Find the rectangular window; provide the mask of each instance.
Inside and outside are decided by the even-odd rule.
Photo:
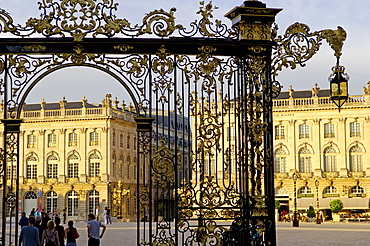
[[[311,157],[299,157],[299,172],[312,172],[311,163]]]
[[[275,160],[275,173],[286,173],[286,157],[276,157]]]
[[[47,177],[50,178],[57,178],[57,173],[58,165],[55,163],[49,163],[47,167]]]
[[[305,125],[307,124],[303,125],[299,125],[299,137],[300,139],[309,138],[309,125]]]
[[[32,134],[28,135],[27,136],[27,148],[35,148],[36,146],[36,136]]]
[[[128,134],[127,139],[127,149],[130,149],[130,137]]]
[[[350,137],[360,137],[361,135],[360,127],[360,123],[355,122],[351,122],[353,123],[350,123]]]
[[[48,147],[56,147],[56,141],[57,143],[56,138],[56,134],[48,134]]]
[[[116,146],[116,134],[117,133],[113,132],[112,137],[112,145],[115,146]]]
[[[69,133],[68,142],[68,146],[71,147],[76,147],[77,145],[77,134],[75,133]]]
[[[69,163],[68,166],[68,178],[78,178],[78,163]]]
[[[98,161],[91,161],[90,164],[89,176],[92,177],[99,177],[100,169],[100,162]]]
[[[29,163],[27,164],[27,168],[26,172],[27,170],[26,177],[28,179],[36,179],[37,177],[37,164],[35,163]]]
[[[280,125],[276,125],[278,126],[275,126],[275,140],[278,140],[285,139],[285,126]]]
[[[333,138],[335,137],[334,130],[334,124],[328,123],[329,124],[324,124],[324,138]]]
[[[90,138],[89,145],[92,146],[97,146],[99,143],[99,134],[96,132],[91,132],[90,134]]]
[[[120,148],[123,148],[123,134],[120,134],[119,143]]]

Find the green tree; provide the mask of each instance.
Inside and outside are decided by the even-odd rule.
[[[310,218],[314,218],[316,216],[313,206],[309,206],[309,208],[307,212],[307,216]]]
[[[343,202],[339,199],[334,199],[336,200],[332,200],[329,204],[329,206],[332,212],[337,213],[343,209]]]
[[[275,200],[275,209],[280,209],[280,205],[281,207],[280,202],[279,200]]]

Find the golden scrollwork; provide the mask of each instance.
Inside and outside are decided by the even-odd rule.
[[[339,26],[337,30],[326,29],[319,31],[311,32],[309,26],[301,23],[296,22],[287,28],[284,35],[280,36],[276,36],[277,30],[276,26],[273,31],[275,37],[274,40],[277,44],[274,48],[272,64],[272,74],[275,81],[279,71],[281,71],[284,67],[288,68],[295,69],[297,64],[301,66],[305,66],[305,62],[312,58],[318,51],[322,43],[320,42],[324,39],[328,42],[330,46],[334,51],[334,56],[338,59],[340,58],[343,45],[347,35],[345,30]]]
[[[33,44],[24,48],[27,50],[29,50],[33,52],[38,52],[46,50],[46,47],[38,44]]]
[[[117,49],[121,51],[122,52],[126,52],[134,48],[132,47],[134,46],[132,46],[125,44],[120,44],[116,46],[114,46],[114,49]]]
[[[162,37],[167,37],[171,35],[176,29],[183,29],[182,25],[176,25],[175,22],[174,12],[176,11],[176,8],[171,8],[169,13],[165,12],[163,9],[157,10],[155,10],[144,17],[143,22],[143,28],[141,28],[137,34],[137,36],[144,34],[150,34],[155,33],[157,36]]]
[[[236,28],[239,32],[239,34],[241,39],[252,40],[271,40],[271,33],[270,28],[272,23],[266,23],[257,22],[253,23],[240,23]]]
[[[20,33],[19,32],[16,27],[13,23],[13,19],[12,18],[5,10],[1,9],[0,10],[0,23],[3,23],[1,24],[0,25],[0,32],[10,32],[16,34]]]

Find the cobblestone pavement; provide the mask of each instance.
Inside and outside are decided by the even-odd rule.
[[[314,223],[300,223],[300,227],[293,227],[291,223],[279,223],[277,225],[277,244],[280,246],[318,246],[322,245],[329,246],[355,246],[359,245],[364,246],[370,245],[370,223],[364,222],[336,223],[327,222],[318,225]],[[107,229],[105,234],[101,241],[101,246],[136,246],[136,222],[123,223],[121,222],[115,222],[112,224],[106,225]],[[80,233],[80,237],[77,241],[77,245],[80,246],[87,245],[87,231],[85,222],[79,222],[74,224]]]

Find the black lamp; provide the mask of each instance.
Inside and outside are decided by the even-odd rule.
[[[336,65],[332,69],[332,73],[329,77],[330,87],[330,97],[333,102],[338,108],[339,112],[341,110],[340,109],[347,100],[349,96],[348,95],[348,84],[349,76],[344,72],[345,70],[344,66],[340,66],[339,63],[339,58],[338,61]]]

